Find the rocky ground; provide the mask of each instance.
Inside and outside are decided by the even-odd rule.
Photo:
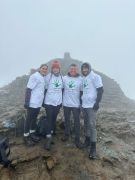
[[[98,140],[97,151],[97,159],[94,161],[88,159],[88,149],[79,150],[73,145],[73,136],[68,143],[61,142],[61,138],[63,134],[63,130],[58,126],[63,119],[63,115],[61,112],[58,118],[57,134],[54,138],[54,145],[52,145],[52,150],[49,152],[44,150],[43,146],[45,142],[45,138],[42,138],[41,142],[35,146],[31,148],[26,147],[23,143],[22,138],[17,131],[13,130],[9,132],[6,128],[1,128],[1,133],[8,134],[10,138],[11,150],[11,154],[10,158],[13,160],[13,164],[17,167],[14,171],[10,169],[6,169],[0,166],[0,179],[3,180],[44,180],[110,180],[135,180],[135,140],[134,142],[135,134],[135,111],[130,112],[114,110],[110,109],[106,110],[102,109],[98,112],[97,117]],[[5,118],[12,119],[13,122],[17,120],[21,121],[24,117],[24,109],[17,112],[13,111],[8,114]],[[83,120],[82,123],[82,142],[83,140]]]

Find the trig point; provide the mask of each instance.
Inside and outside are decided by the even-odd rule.
[[[69,52],[65,52],[64,55],[64,59],[71,59],[70,53]]]

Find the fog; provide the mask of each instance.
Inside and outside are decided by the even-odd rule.
[[[135,0],[93,0],[95,1],[87,0],[34,0],[0,0],[0,78],[0,85],[1,87],[15,79],[16,77],[28,73],[31,68],[37,68],[40,64],[48,61],[56,57],[63,57],[64,51],[69,52],[73,58],[91,63],[93,68],[115,79],[120,85],[122,89],[128,97],[135,99],[135,19]]]

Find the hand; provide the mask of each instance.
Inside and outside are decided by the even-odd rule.
[[[99,109],[99,104],[97,103],[95,103],[93,107],[93,110],[96,111]]]
[[[27,109],[29,108],[29,105],[28,104],[24,104],[24,108]]]

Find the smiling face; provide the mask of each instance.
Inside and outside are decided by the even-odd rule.
[[[91,65],[88,63],[83,63],[81,67],[81,71],[83,76],[87,76],[91,71]]]
[[[40,74],[44,76],[47,74],[48,70],[48,66],[46,65],[42,65],[39,70]]]
[[[78,69],[76,65],[73,66],[72,64],[69,68],[69,74],[72,76],[76,76],[78,73]]]
[[[52,70],[53,75],[54,74],[56,74],[60,73],[60,68],[54,67]]]
[[[51,67],[51,71],[53,74],[57,75],[61,72],[60,71],[61,66],[59,61],[58,60],[54,60],[52,63]]]
[[[89,68],[85,67],[83,67],[82,70],[82,74],[85,76],[87,76],[90,72]]]

